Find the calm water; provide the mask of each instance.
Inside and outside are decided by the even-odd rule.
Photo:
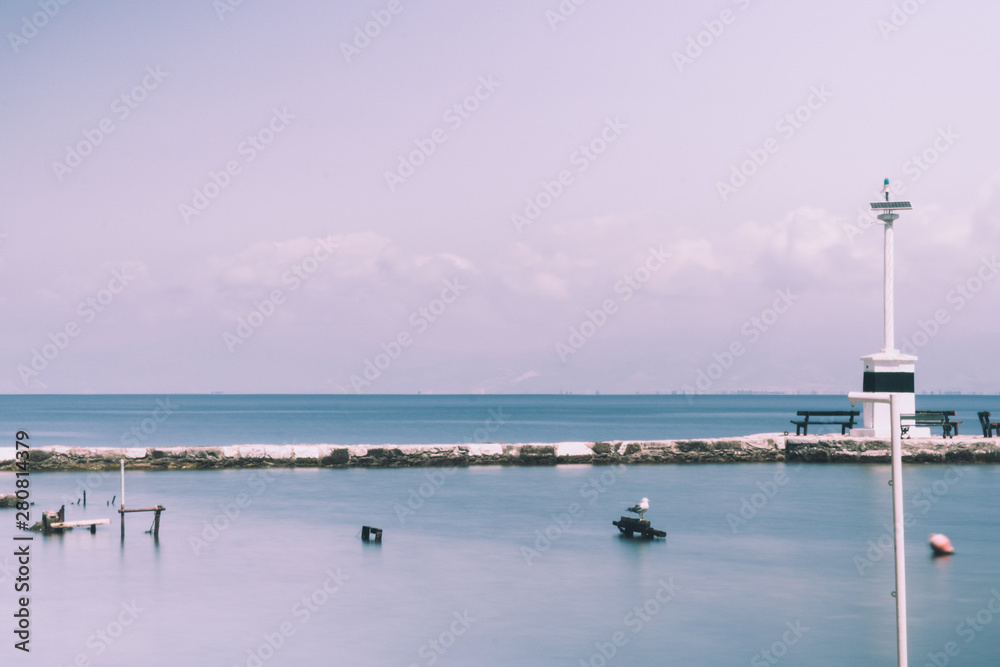
[[[537,395],[386,396],[304,395],[170,395],[20,396],[0,395],[0,433],[28,428],[36,445],[97,446],[160,446],[319,443],[342,444],[414,444],[483,442],[542,442],[715,437],[787,431],[797,409],[851,409],[846,396],[670,395],[617,396]],[[989,409],[1000,415],[1000,396],[936,396],[917,396],[917,408],[957,410],[964,421],[962,433],[980,433],[976,412]]]
[[[761,651],[774,651],[786,665],[894,665],[893,555],[877,546],[891,513],[887,466],[744,464],[617,468],[585,467],[468,469],[430,480],[422,470],[307,470],[128,473],[129,506],[166,505],[159,545],[143,532],[151,519],[132,515],[123,546],[116,527],[36,539],[32,546],[32,653],[25,659],[3,646],[4,664],[69,665],[81,655],[101,665],[557,665],[602,664],[601,648],[619,665],[750,665],[767,663]],[[953,641],[960,650],[952,665],[996,665],[1000,659],[1000,617],[988,609],[1000,585],[1000,466],[906,467],[906,501],[914,522],[907,532],[911,665],[918,665]],[[648,495],[653,524],[669,531],[668,539],[652,543],[621,539],[611,523],[626,505]],[[54,507],[89,477],[76,472],[33,475],[36,507]],[[90,477],[89,508],[68,507],[69,519],[112,516],[105,503],[117,489],[117,475]],[[932,560],[925,539],[931,531],[945,531],[959,550],[954,557]],[[363,523],[385,529],[383,545],[364,545],[357,536]],[[13,594],[8,576],[0,587],[2,615],[12,627]],[[0,511],[0,539],[11,545],[13,511]],[[761,506],[744,524],[736,521],[743,499]],[[411,514],[397,511],[415,496],[423,501]],[[959,625],[979,613],[979,631]],[[0,474],[0,484],[10,486],[11,474]],[[281,648],[268,651],[266,636]]]
[[[117,473],[33,473],[33,516],[88,493],[89,507],[67,506],[68,520],[111,517],[116,525],[35,539],[31,547],[32,653],[13,651],[14,511],[0,509],[0,607],[3,665],[197,665],[257,667],[276,665],[895,665],[895,622],[889,471],[886,465],[743,464],[633,467],[481,468],[458,470],[253,470],[128,473],[128,506],[166,505],[159,543],[146,533],[152,517],[131,514],[124,545],[108,501],[119,491]],[[178,396],[179,407],[148,439],[159,444],[231,444],[237,442],[468,442],[494,409],[510,418],[487,439],[540,441],[701,436],[782,430],[795,409],[846,404],[842,397],[791,396],[679,397],[282,397]],[[1000,664],[1000,608],[1000,466],[905,466],[910,664],[989,665]],[[31,397],[0,397],[6,431],[28,428],[35,444],[112,444],[150,414],[158,397]],[[648,517],[669,536],[654,543],[619,538],[611,522],[643,495],[652,501]],[[921,407],[958,409],[968,426],[977,409],[997,408],[996,397],[918,397]],[[930,532],[946,532],[959,551],[954,557],[932,559],[925,540]],[[364,545],[357,534],[365,523],[385,529],[383,545]],[[0,490],[13,489],[13,473],[0,473]]]

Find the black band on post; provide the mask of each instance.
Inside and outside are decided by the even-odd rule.
[[[863,381],[863,392],[889,392],[914,393],[915,389],[914,373],[910,372],[877,372],[865,371]]]

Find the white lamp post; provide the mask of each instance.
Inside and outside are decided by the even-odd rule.
[[[893,223],[899,216],[893,211],[912,210],[910,201],[889,201],[889,180],[885,178],[884,187],[885,201],[871,203],[871,209],[882,212],[877,217],[884,225],[884,346],[880,352],[862,357],[864,364],[863,391],[896,394],[900,413],[911,414],[915,413],[914,375],[916,356],[904,354],[894,346],[894,234]],[[851,430],[851,435],[869,437],[889,437],[891,430],[891,417],[888,403],[865,402],[863,419],[864,427]],[[930,436],[929,429],[921,427],[910,429],[913,436]]]

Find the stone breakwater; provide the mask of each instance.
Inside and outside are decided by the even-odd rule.
[[[761,434],[741,437],[685,440],[508,444],[486,443],[447,445],[376,446],[366,445],[239,445],[220,447],[81,448],[46,446],[30,449],[30,471],[62,471],[115,469],[124,457],[130,470],[212,469],[275,467],[383,468],[392,467],[460,467],[484,465],[631,464],[772,462],[841,463],[887,463],[890,459],[889,441],[836,435],[790,436],[779,434]],[[904,462],[912,463],[1000,463],[1000,438],[966,437],[950,439],[930,438],[903,440]],[[14,448],[0,448],[0,470],[15,471]]]

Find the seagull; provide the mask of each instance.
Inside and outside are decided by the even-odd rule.
[[[644,513],[649,509],[649,503],[648,498],[643,497],[641,502],[632,507],[628,508],[627,511],[635,513],[639,515],[640,519],[643,518]]]

